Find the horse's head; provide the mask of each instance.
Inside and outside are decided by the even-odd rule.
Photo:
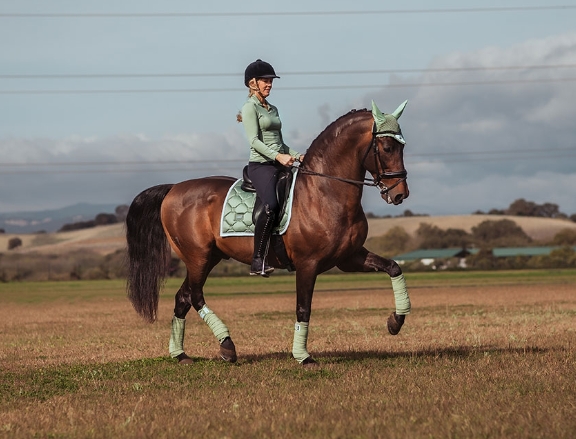
[[[403,157],[403,151],[405,143],[398,121],[407,103],[405,100],[392,114],[385,114],[380,111],[374,102],[372,102],[372,114],[374,121],[372,132],[372,142],[364,157],[364,165],[373,177],[376,185],[380,188],[381,196],[387,203],[396,205],[401,204],[403,200],[409,196],[408,186],[406,181],[407,173],[404,166]]]

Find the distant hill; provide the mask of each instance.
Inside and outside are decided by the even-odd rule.
[[[55,232],[61,228],[64,224],[92,220],[100,213],[114,213],[118,204],[99,204],[80,203],[58,209],[26,212],[0,213],[0,229],[4,229],[6,233],[14,234],[33,233],[41,231],[50,232]]]
[[[449,228],[466,230],[469,234],[472,228],[484,221],[499,221],[505,219],[511,220],[524,230],[524,232],[534,240],[539,241],[544,241],[552,239],[560,230],[567,229],[576,230],[576,223],[566,219],[559,219],[536,217],[482,214],[480,215],[426,216],[420,216],[379,219],[369,219],[369,233],[368,237],[372,237],[384,235],[388,230],[396,226],[402,227],[409,235],[414,236],[421,223],[425,223],[436,226],[444,230]]]
[[[381,218],[369,219],[369,238],[383,235],[392,228],[398,226],[404,228],[408,234],[414,235],[420,224],[425,223],[433,225],[445,230],[449,228],[463,229],[468,232],[482,221],[508,219],[513,221],[519,226],[533,239],[539,241],[551,240],[559,231],[566,229],[576,230],[576,223],[568,220],[546,218],[493,215],[456,215],[452,216]],[[90,250],[103,254],[113,253],[117,250],[126,248],[124,223],[67,232],[39,234],[0,234],[0,253],[7,253],[8,240],[16,236],[22,240],[22,246],[9,252],[17,252],[21,253],[36,252],[47,254],[61,254],[76,250]]]

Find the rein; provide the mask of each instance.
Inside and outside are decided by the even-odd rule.
[[[386,194],[395,187],[407,179],[407,170],[389,172],[384,171],[376,143],[376,139],[378,135],[397,134],[392,131],[372,131],[372,140],[365,153],[362,160],[363,165],[371,149],[373,151],[375,163],[377,163],[378,173],[371,181],[367,177],[363,181],[348,179],[312,171],[305,168],[301,165],[292,167],[297,167],[301,173],[328,178],[360,186],[379,187],[381,194]],[[387,187],[382,182],[383,179],[389,179],[391,178],[399,178],[393,185]]]

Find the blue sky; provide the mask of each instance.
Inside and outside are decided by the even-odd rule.
[[[223,0],[217,3],[180,1],[35,1],[0,3],[0,212],[59,208],[79,202],[128,204],[137,193],[152,185],[217,174],[239,176],[249,152],[241,126],[234,119],[246,96],[242,75],[246,65],[259,57],[271,63],[279,75],[269,100],[280,108],[286,142],[302,152],[327,124],[352,108],[369,107],[373,98],[383,111],[392,112],[405,98],[410,101],[400,121],[408,143],[405,151],[411,194],[401,207],[384,205],[376,190],[366,189],[363,201],[366,211],[397,216],[405,210],[433,215],[456,214],[507,207],[515,199],[555,203],[567,214],[576,213],[576,28],[576,1],[551,4],[542,1],[424,2],[339,1],[243,2]]]

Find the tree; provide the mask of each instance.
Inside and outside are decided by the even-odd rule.
[[[92,228],[96,225],[94,220],[88,220],[90,221],[85,221],[65,224],[57,231],[59,232],[63,232]]]
[[[576,267],[576,253],[572,247],[566,246],[561,247],[563,248],[553,250],[548,257],[548,262],[551,268],[563,268]]]
[[[366,243],[366,248],[379,255],[386,257],[392,257],[404,252],[408,249],[410,241],[410,235],[401,227],[397,226],[392,228],[382,236],[370,238]]]
[[[559,205],[552,203],[545,203],[542,205],[536,205],[535,214],[534,216],[552,218],[556,218],[562,215],[559,211]]]
[[[540,205],[522,198],[514,201],[506,211],[506,214],[520,216],[528,216],[552,218],[556,218],[565,215],[559,212],[559,208],[557,204],[547,203]]]
[[[8,241],[8,250],[11,250],[16,248],[22,246],[22,241],[20,238],[16,237],[12,238]]]
[[[468,256],[466,259],[466,263],[468,267],[477,269],[482,270],[488,270],[493,269],[497,267],[497,261],[493,254],[491,249],[486,248],[482,248],[477,254]]]
[[[551,245],[556,245],[560,246],[567,245],[576,245],[576,230],[566,228],[557,233],[551,241]]]
[[[505,212],[509,215],[522,216],[535,216],[536,206],[534,202],[527,201],[522,198],[514,201]]]
[[[472,237],[465,231],[461,229],[456,229],[450,228],[446,230],[443,230],[436,226],[425,223],[421,223],[416,233],[420,241],[419,248],[424,249],[432,249],[456,247],[467,248],[473,241]]]
[[[101,213],[95,217],[95,218],[94,222],[96,226],[113,224],[118,223],[118,220],[115,214]]]
[[[513,221],[506,219],[496,221],[486,220],[472,228],[472,235],[477,245],[481,247],[504,247],[525,246],[531,243],[532,239]]]

